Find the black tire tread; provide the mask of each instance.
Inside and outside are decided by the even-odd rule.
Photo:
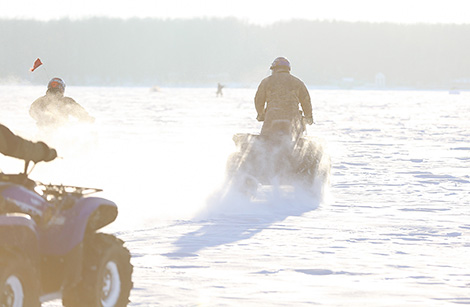
[[[130,292],[133,286],[132,279],[133,266],[130,261],[131,255],[128,249],[124,246],[124,242],[120,239],[112,235],[103,233],[95,233],[85,243],[84,259],[82,281],[74,288],[64,292],[63,299],[63,305],[67,307],[77,307],[81,306],[96,307],[100,307],[99,291],[98,279],[98,266],[103,264],[102,258],[111,255],[115,253],[119,261],[119,268],[121,280],[121,292],[119,301],[116,307],[127,306],[129,299]]]
[[[39,295],[40,289],[37,270],[30,258],[18,253],[13,254],[0,251],[0,291],[3,291],[3,285],[8,275],[12,272],[17,272],[17,276],[23,284],[25,297],[24,300],[24,306],[36,307],[40,306]]]

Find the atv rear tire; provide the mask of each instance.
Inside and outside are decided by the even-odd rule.
[[[133,265],[129,262],[131,257],[128,249],[123,246],[123,241],[109,234],[98,233],[93,235],[85,244],[83,271],[82,281],[75,288],[64,292],[63,299],[64,306],[71,307],[87,306],[91,307],[126,306],[129,302],[130,291],[133,285],[132,280]]]
[[[36,270],[29,259],[20,255],[14,255],[8,256],[2,255],[0,258],[0,306],[14,307],[29,306],[40,306],[39,297],[39,287]]]

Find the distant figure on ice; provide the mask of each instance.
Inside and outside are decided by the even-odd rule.
[[[154,86],[149,90],[152,92],[160,92],[160,88],[158,86]]]
[[[310,125],[313,123],[312,108],[310,96],[307,88],[301,80],[290,74],[291,66],[289,61],[283,57],[278,57],[273,62],[271,66],[272,74],[261,81],[255,96],[255,106],[257,113],[257,121],[264,121],[260,135],[269,135],[278,130],[279,126],[274,124],[281,122],[287,123],[288,128],[293,135],[297,137],[302,133],[304,122]],[[299,103],[303,111],[304,119],[299,108]]]
[[[29,112],[32,118],[35,119],[38,126],[43,127],[47,126],[52,127],[60,126],[69,122],[71,118],[83,122],[94,122],[94,117],[90,116],[82,106],[77,103],[74,99],[64,96],[65,88],[65,84],[63,80],[59,78],[52,78],[48,84],[48,88],[45,96],[43,96],[34,101],[31,106]]]
[[[216,93],[217,97],[222,96],[223,96],[222,90],[224,87],[224,85],[223,85],[219,83],[218,83],[217,87],[217,91]]]

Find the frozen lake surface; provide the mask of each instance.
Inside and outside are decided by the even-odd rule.
[[[104,188],[100,195],[116,202],[121,210],[117,221],[103,230],[116,234],[125,241],[132,254],[134,288],[131,293],[129,306],[451,306],[470,303],[470,92],[454,95],[441,91],[354,91],[310,90],[316,124],[308,127],[308,134],[321,139],[332,162],[330,185],[325,194],[312,197],[286,189],[280,191],[264,188],[256,199],[248,200],[234,196],[223,197],[225,164],[229,154],[235,150],[231,135],[240,132],[259,132],[261,125],[255,119],[253,100],[256,89],[225,89],[223,97],[216,98],[215,89],[190,89],[164,88],[158,93],[145,88],[68,87],[66,92],[98,119],[93,126],[70,127],[54,134],[45,134],[38,131],[28,113],[29,105],[46,91],[44,87],[26,86],[0,86],[1,122],[23,137],[44,140],[56,148],[62,159],[37,165],[30,177],[41,181]],[[0,156],[2,171],[18,172],[23,169],[20,161]],[[62,306],[57,300],[43,306]]]

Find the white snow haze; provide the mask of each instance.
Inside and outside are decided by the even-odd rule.
[[[2,62],[0,69],[0,122],[24,138],[43,141],[58,151],[59,159],[36,164],[29,177],[39,182],[99,188],[104,190],[94,195],[115,201],[120,211],[115,222],[101,230],[121,238],[132,255],[133,283],[129,306],[360,306],[405,307],[470,305],[470,78],[467,51],[470,16],[470,0],[298,0],[286,1],[166,0],[100,1],[0,0],[0,35]],[[259,186],[256,196],[251,198],[235,190],[226,177],[227,158],[237,149],[232,138],[235,133],[259,133],[262,123],[258,122],[253,101],[259,81],[270,73],[269,64],[278,55],[291,59],[294,73],[309,86],[315,122],[305,132],[322,147],[324,176],[319,177],[310,191],[295,185]],[[45,94],[47,81],[55,76],[64,78],[67,85],[65,95],[73,98],[97,120],[91,124],[74,123],[51,131],[40,130],[28,113],[32,101]],[[0,169],[6,173],[20,173],[24,168],[23,161],[0,155]],[[28,67],[40,56],[45,64],[32,74]],[[63,306],[60,299],[43,303],[45,307]],[[223,96],[216,96],[216,82],[224,83]],[[377,76],[386,76],[387,83],[376,87]],[[457,83],[456,94],[448,92]]]
[[[226,88],[223,97],[216,97],[214,88],[162,88],[157,93],[143,87],[67,87],[66,94],[74,98],[96,118],[96,123],[88,126],[70,126],[54,133],[41,133],[27,113],[31,102],[44,93],[44,86],[2,85],[0,89],[1,122],[25,138],[44,140],[57,149],[60,159],[37,165],[30,176],[38,181],[102,188],[98,196],[116,201],[120,213],[115,223],[103,229],[123,239],[131,252],[134,269],[130,306],[445,306],[470,303],[469,243],[470,155],[469,92],[451,95],[446,91],[310,90],[316,124],[308,127],[308,134],[318,139],[331,159],[331,173],[324,191],[315,195],[295,191],[287,187],[279,189],[261,188],[256,198],[250,200],[226,191],[224,177],[227,158],[235,149],[231,136],[238,132],[257,133],[262,125],[255,120],[253,98],[256,88]],[[2,171],[21,172],[21,161],[1,156]],[[58,299],[43,306],[62,306]]]

